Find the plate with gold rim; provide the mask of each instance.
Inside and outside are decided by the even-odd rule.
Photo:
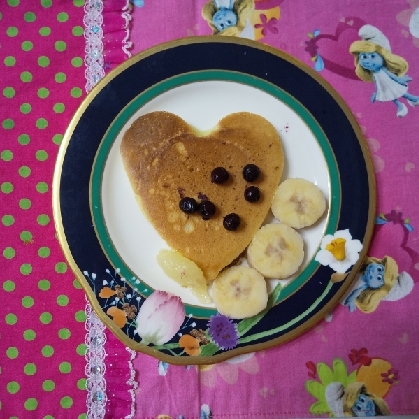
[[[208,364],[287,342],[311,327],[324,317],[346,292],[360,267],[372,234],[375,205],[375,187],[372,166],[365,140],[351,112],[341,97],[316,72],[294,58],[278,50],[256,42],[230,37],[195,37],[182,39],[157,46],[132,57],[101,80],[84,100],[67,129],[58,157],[54,175],[53,198],[54,216],[60,244],[69,263],[83,287],[97,315],[122,342],[133,349],[174,364]],[[261,115],[274,125],[281,138],[285,156],[285,165],[282,179],[297,177],[308,179],[319,187],[327,199],[327,211],[317,224],[300,231],[305,243],[305,258],[298,272],[288,280],[268,280],[269,297],[267,309],[250,318],[234,320],[217,313],[214,304],[202,304],[190,290],[183,288],[165,275],[156,260],[157,251],[168,246],[140,210],[123,167],[119,149],[123,134],[137,117],[158,110],[175,113],[200,131],[210,130],[223,117],[231,113],[245,111]],[[358,251],[338,274],[334,264],[327,265],[318,255],[332,239],[345,236],[347,243],[358,242]]]

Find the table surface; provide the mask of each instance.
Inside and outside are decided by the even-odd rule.
[[[65,131],[77,107],[101,77],[134,54],[163,42],[187,36],[212,35],[212,30],[203,14],[204,0],[187,3],[159,0],[137,0],[131,4],[124,0],[39,0],[35,2],[4,0],[0,10],[1,56],[0,145],[1,275],[0,418],[166,418],[283,418],[339,416],[370,404],[372,414],[419,415],[417,387],[419,323],[415,314],[419,300],[419,250],[417,190],[419,162],[417,130],[419,96],[419,0],[316,2],[300,0],[235,0],[249,13],[232,36],[248,37],[284,51],[318,71],[346,101],[361,127],[372,157],[377,186],[377,212],[373,238],[367,255],[381,260],[386,257],[395,261],[397,279],[384,299],[379,298],[372,312],[339,304],[320,324],[287,344],[210,366],[173,366],[127,348],[96,318],[57,241],[52,211],[52,179],[55,161]],[[355,71],[354,56],[348,51],[354,43],[366,53],[374,51],[384,59],[373,83],[362,80]],[[408,64],[407,76],[398,69]]]

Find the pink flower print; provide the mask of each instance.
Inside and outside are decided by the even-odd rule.
[[[279,21],[275,18],[271,18],[268,22],[266,14],[261,14],[260,17],[262,23],[253,25],[256,29],[261,28],[262,28],[261,32],[263,36],[266,36],[267,32],[269,31],[274,34],[278,34],[278,30],[275,24]]]
[[[185,310],[180,298],[164,291],[154,291],[145,301],[140,308],[137,318],[137,333],[142,339],[141,343],[146,344],[162,345],[171,339],[179,329],[183,322],[185,317]]]
[[[367,138],[367,142],[371,153],[371,157],[373,162],[374,170],[377,174],[378,173],[385,169],[384,168],[385,164],[384,165],[384,160],[379,156],[375,153],[381,148],[379,141],[373,138]]]
[[[369,138],[367,135],[367,131],[365,126],[360,124],[360,127],[366,139],[370,153],[373,164],[373,166],[375,173],[378,173],[384,170],[385,164],[383,159],[377,154],[376,153],[381,147],[380,143],[377,139],[373,138]],[[360,123],[361,115],[361,114],[357,114],[358,120]]]
[[[394,369],[395,368],[391,368],[385,373],[381,373],[382,378],[383,377],[382,381],[385,382],[389,383],[390,385],[395,384],[397,384],[399,380],[399,375],[398,370]]]
[[[253,352],[249,354],[241,355],[220,363],[212,365],[198,367],[198,373],[201,376],[200,381],[205,387],[215,388],[217,381],[219,375],[225,383],[232,385],[238,382],[240,370],[245,373],[253,375],[257,374],[259,371],[259,364],[256,356]]]
[[[400,24],[406,27],[406,29],[402,30],[402,34],[407,38],[410,34],[412,37],[413,43],[415,47],[419,48],[419,0],[408,0],[410,8],[403,10],[397,14],[396,19]]]

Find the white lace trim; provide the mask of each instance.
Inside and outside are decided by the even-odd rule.
[[[85,7],[85,12],[83,21],[85,26],[85,30],[84,35],[86,40],[85,45],[85,70],[86,84],[85,88],[87,93],[91,90],[97,82],[103,78],[105,74],[104,68],[103,49],[103,31],[102,27],[103,23],[103,18],[102,14],[103,8],[103,2],[100,0],[86,0]]]
[[[130,34],[129,23],[132,17],[130,11],[130,5],[129,0],[126,0],[126,4],[123,8],[122,18],[125,20],[125,26],[126,34],[122,42],[123,43],[122,48],[124,52],[128,58],[132,56],[131,52],[127,50],[132,47],[132,42],[129,41],[130,37]]]
[[[131,412],[129,415],[125,416],[125,419],[133,419],[135,414],[135,396],[136,390],[138,387],[138,383],[135,379],[136,373],[133,366],[133,361],[136,356],[136,352],[127,347],[126,346],[126,350],[130,353],[130,359],[128,363],[130,371],[130,377],[127,383],[131,388],[130,388],[129,392],[131,396]]]
[[[106,381],[104,377],[106,367],[105,362],[106,353],[105,348],[106,336],[104,332],[105,327],[93,311],[88,301],[86,304],[86,342],[87,348],[85,357],[86,363],[87,413],[87,419],[103,419],[106,412]],[[102,14],[103,8],[103,4],[101,0],[87,0],[84,7],[85,11],[83,22],[85,26],[84,36],[85,36],[85,72],[86,82],[85,88],[88,93],[100,79],[105,76],[103,54],[103,28],[102,30],[103,18]]]
[[[86,322],[85,326],[87,331],[85,340],[87,347],[85,358],[86,358],[86,374],[87,380],[86,384],[87,392],[87,419],[103,419],[106,412],[106,381],[104,377],[106,368],[105,361],[106,354],[105,347],[106,338],[104,325],[99,319],[93,311],[91,306],[88,301],[86,304]]]
[[[86,321],[85,326],[87,331],[85,339],[87,348],[86,353],[86,365],[87,413],[87,419],[103,419],[106,413],[106,404],[107,400],[105,372],[106,368],[105,360],[106,354],[105,345],[106,341],[105,326],[96,315],[86,298]],[[88,92],[105,76],[103,42],[103,0],[86,0],[84,17],[83,21],[85,26],[85,64],[86,92]],[[132,363],[137,353],[127,347],[126,349],[130,354],[130,359],[128,363],[130,372],[130,377],[127,383],[130,387],[131,401],[131,413],[124,419],[133,419],[135,414],[135,394],[138,384],[135,380],[135,371]],[[130,36],[129,23],[131,19],[129,0],[127,2],[123,9],[122,16],[125,22],[126,35],[123,40],[122,48],[127,57],[131,57],[131,53],[127,50],[133,45],[129,40]]]

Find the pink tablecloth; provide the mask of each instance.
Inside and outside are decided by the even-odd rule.
[[[417,141],[419,78],[419,0],[315,2],[300,0],[257,0],[244,30],[234,33],[280,48],[316,69],[341,94],[360,123],[372,154],[377,183],[377,223],[368,255],[375,258],[392,257],[398,265],[398,291],[379,302],[372,314],[338,305],[328,317],[309,332],[282,346],[206,367],[168,365],[150,357],[130,351],[99,323],[85,302],[84,294],[69,268],[56,240],[51,207],[52,177],[56,154],[68,123],[86,93],[103,75],[132,54],[165,41],[186,36],[211,35],[211,28],[201,14],[205,0],[187,3],[158,0],[135,1],[133,6],[122,0],[88,1],[42,0],[32,2],[5,0],[0,8],[0,63],[2,67],[0,113],[1,129],[0,192],[2,263],[2,286],[0,358],[1,371],[0,418],[129,418],[150,419],[164,414],[173,418],[289,418],[338,415],[354,411],[363,404],[361,390],[374,407],[370,414],[419,415],[417,392],[419,325],[415,311],[419,301],[418,196],[419,147]],[[401,106],[383,99],[389,87],[377,87],[377,101],[370,102],[377,85],[363,81],[355,74],[354,59],[348,48],[373,26],[369,41],[408,61],[408,97],[399,97]],[[103,339],[90,341],[91,331],[97,331]]]

